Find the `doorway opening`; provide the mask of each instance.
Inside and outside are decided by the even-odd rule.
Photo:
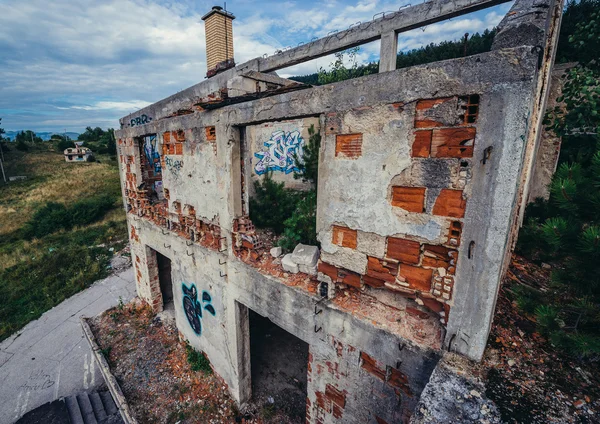
[[[163,299],[163,306],[166,310],[168,304],[173,304],[173,287],[171,273],[171,260],[158,252],[156,254],[157,259],[157,263],[160,287]]]
[[[267,318],[266,318],[249,309],[250,345],[251,374],[253,401],[259,409],[265,422],[306,423],[307,373],[309,350],[309,344],[303,341],[279,327]]]

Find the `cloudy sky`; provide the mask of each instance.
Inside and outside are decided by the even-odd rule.
[[[213,7],[214,1],[192,0],[0,0],[0,115],[5,130],[66,131],[80,132],[87,126],[118,127],[118,118],[201,81],[206,74],[204,26],[201,16]],[[378,12],[395,10],[411,1],[363,0],[357,1],[335,0],[273,1],[229,0],[226,8],[238,17],[234,22],[235,60],[239,63],[267,53],[326,35],[331,31],[345,29],[356,22],[371,20]],[[399,49],[406,50],[432,42],[457,39],[467,32],[472,33],[496,26],[511,4],[507,4],[399,35]],[[322,58],[278,72],[284,76],[309,74],[330,63],[332,58]],[[378,59],[378,41],[362,47],[358,57],[361,62]]]

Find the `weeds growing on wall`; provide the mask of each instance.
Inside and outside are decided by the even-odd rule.
[[[569,40],[569,55],[579,61],[579,65],[569,70],[565,77],[562,96],[557,100],[565,105],[549,112],[545,124],[561,138],[563,145],[559,161],[559,167],[551,182],[549,203],[539,200],[528,207],[526,224],[521,232],[517,251],[532,259],[554,264],[551,289],[546,292],[524,289],[519,292],[517,301],[520,307],[535,316],[540,331],[548,337],[554,345],[581,358],[600,358],[600,246],[600,62],[600,0],[588,0],[583,2],[588,7],[593,3],[592,11],[581,21],[576,24],[570,34],[560,33]]]

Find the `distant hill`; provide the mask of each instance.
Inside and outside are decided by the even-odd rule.
[[[65,133],[61,132],[36,132],[35,134],[39,137],[43,139],[45,141],[49,140],[53,134],[65,135]],[[11,140],[13,142],[16,137],[16,135],[21,131],[6,131],[5,137]],[[79,135],[79,133],[71,132],[66,132],[66,134],[70,139],[75,140],[76,140]]]

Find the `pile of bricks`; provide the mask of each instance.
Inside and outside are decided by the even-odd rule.
[[[234,219],[233,224],[234,253],[241,258],[244,252],[255,260],[259,257],[258,249],[263,248],[263,244],[256,232],[254,225],[247,215]]]

